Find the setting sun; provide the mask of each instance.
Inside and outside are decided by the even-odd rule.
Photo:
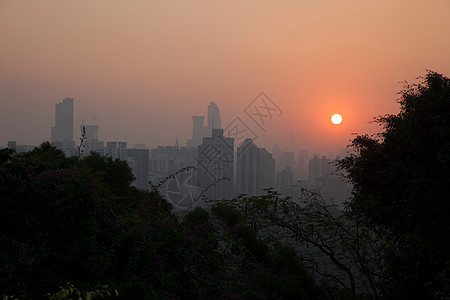
[[[336,125],[341,123],[342,121],[342,116],[339,114],[334,114],[331,118],[331,122]]]

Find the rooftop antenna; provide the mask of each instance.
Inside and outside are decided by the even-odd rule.
[[[78,119],[79,123],[81,120],[81,125],[84,125],[84,119]]]
[[[93,125],[95,125],[96,118],[97,118],[99,117],[94,114],[92,117],[93,119]]]

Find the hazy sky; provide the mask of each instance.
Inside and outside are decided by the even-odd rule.
[[[82,118],[88,124],[95,113],[100,128],[99,139],[106,141],[126,141],[130,144],[143,143],[149,146],[173,144],[177,136],[182,144],[192,135],[192,115],[205,115],[209,101],[215,101],[220,109],[224,127],[238,116],[259,135],[256,145],[270,147],[274,142],[286,149],[305,148],[322,152],[335,151],[347,145],[353,134],[373,131],[375,127],[367,123],[375,116],[399,111],[395,100],[404,80],[413,82],[428,69],[450,76],[450,1],[390,1],[386,0],[322,1],[313,0],[279,1],[204,1],[98,0],[93,1],[45,0],[0,0],[0,146],[5,146],[8,140],[15,140],[20,144],[37,144],[50,138],[50,129],[54,122],[55,104],[67,96],[75,98],[75,128],[77,133]],[[263,90],[282,111],[282,115],[273,118],[263,131],[246,118],[244,109]],[[334,112],[342,113],[344,120],[340,126],[332,125],[329,119]]]

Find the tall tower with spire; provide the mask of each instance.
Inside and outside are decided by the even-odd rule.
[[[221,129],[221,122],[220,111],[216,103],[212,102],[210,102],[208,106],[207,124],[206,131],[206,136],[208,137],[212,137],[213,128],[214,129]]]
[[[193,146],[194,147],[198,147],[203,142],[203,138],[207,137],[212,138],[214,129],[221,129],[221,122],[220,111],[216,103],[210,102],[208,106],[207,117],[207,123],[204,127],[204,122],[205,116],[192,116],[193,122],[193,130],[192,139],[187,140],[187,146],[189,147]]]

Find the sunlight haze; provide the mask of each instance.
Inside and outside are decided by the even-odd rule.
[[[369,123],[375,116],[398,112],[397,94],[403,87],[403,81],[413,82],[428,69],[450,75],[449,1],[164,1],[40,1],[0,0],[0,146],[5,147],[8,140],[37,145],[50,138],[50,128],[54,125],[55,104],[65,97],[74,97],[74,131],[77,139],[79,124],[91,122],[93,115],[98,116],[99,139],[106,141],[126,141],[131,145],[139,143],[152,147],[159,145],[173,145],[177,137],[183,145],[192,135],[192,115],[206,115],[207,105],[213,100],[219,106],[223,128],[236,117],[244,115],[244,109],[261,92],[265,92],[282,111],[282,115],[273,119],[264,131],[258,131],[259,138],[255,143],[270,150],[274,143],[288,150],[307,148],[321,152],[338,151],[348,144],[354,133],[374,132],[378,126]],[[342,113],[345,119],[338,127],[330,123],[330,116],[336,112]]]

